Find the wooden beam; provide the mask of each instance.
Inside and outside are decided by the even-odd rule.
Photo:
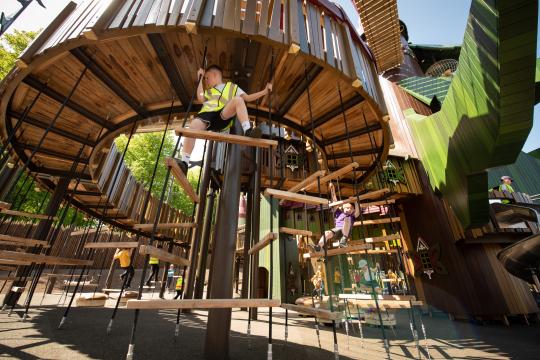
[[[362,244],[360,245],[350,246],[343,248],[339,248],[327,250],[327,256],[334,256],[338,255],[345,254],[356,251],[363,251],[368,250],[368,254],[373,247],[372,244]],[[305,253],[303,255],[304,258],[317,258],[325,256],[324,251],[319,251],[321,252]]]
[[[92,234],[97,232],[98,230],[98,228],[93,228],[89,229],[84,229],[73,231],[72,231],[70,235],[73,236],[83,235],[86,234]],[[100,228],[100,232],[108,232],[109,230],[109,228],[105,226],[103,226]]]
[[[363,156],[375,154],[380,153],[383,151],[383,147],[376,147],[378,148],[371,149],[352,151],[352,154],[353,157],[358,156]],[[334,159],[349,158],[351,155],[348,151],[346,152],[339,153],[333,154],[329,154],[326,158],[332,160]]]
[[[320,179],[320,185],[325,184],[335,179],[337,179],[350,172],[357,168],[360,165],[356,162],[347,165],[325,176]],[[310,184],[309,184],[303,188],[306,190],[308,190],[318,185],[318,181],[315,181]]]
[[[282,302],[278,299],[184,299],[182,300],[128,300],[126,308],[129,309],[213,309],[220,308],[224,309],[239,308],[279,307]]]
[[[41,91],[47,96],[60,103],[61,104],[65,104],[65,106],[83,116],[98,125],[104,127],[108,130],[112,130],[112,124],[105,119],[87,109],[49,87],[44,83],[43,83],[33,76],[29,75],[23,79],[23,82],[36,90]]]
[[[170,168],[171,172],[179,184],[184,190],[188,196],[192,199],[193,202],[197,203],[200,201],[199,197],[193,188],[180,168],[178,164],[175,159],[169,157],[165,159],[166,166]]]
[[[271,241],[272,241],[278,238],[278,234],[276,233],[270,232],[264,236],[261,240],[251,248],[248,250],[248,254],[251,255],[261,250],[271,243]]]
[[[377,190],[373,191],[356,196],[350,197],[347,199],[335,202],[332,202],[328,205],[331,207],[340,206],[344,204],[357,202],[357,200],[367,200],[377,198],[391,191],[387,188]],[[388,199],[390,200],[385,200],[377,202],[367,203],[361,203],[361,207],[378,206],[386,205],[386,203],[391,204],[396,201],[392,199]]]
[[[347,140],[347,138],[350,138],[361,136],[368,133],[376,131],[382,129],[382,127],[379,122],[370,126],[362,128],[349,132],[349,136],[347,137],[347,134],[344,134],[329,138],[326,139],[320,143],[323,146],[328,146],[336,143],[342,141]]]
[[[378,294],[377,297],[378,300],[388,300],[409,301],[416,301],[416,296],[412,295],[388,295]],[[355,293],[357,294],[339,294],[339,299],[347,299],[372,300],[374,299],[374,296],[371,294]]]
[[[195,228],[197,224],[193,223],[158,223],[157,225],[157,229],[168,229],[187,228]],[[145,224],[137,224],[133,225],[133,228],[139,230],[152,230],[154,225],[155,224],[149,223]]]
[[[121,248],[119,249],[128,248],[136,248],[140,245],[135,241],[131,242],[127,241],[122,241],[124,242],[96,242],[86,243],[83,248],[92,249],[100,249]]]
[[[411,308],[411,306],[422,306],[424,302],[420,301],[415,301],[393,300],[378,300],[376,304],[375,300],[351,299],[347,301],[351,304],[363,309],[369,309],[376,308],[378,303],[379,308],[383,310],[390,309],[402,309]]]
[[[77,156],[64,153],[42,147],[40,147],[35,153],[42,154],[60,159],[73,162],[77,161],[80,164],[84,165],[89,163],[89,159],[85,158],[78,158]],[[34,151],[35,145],[21,143],[16,140],[12,141],[14,147],[21,149],[26,150]]]
[[[361,221],[357,221],[352,225],[355,226],[362,226],[373,225],[389,223],[400,222],[400,217],[393,217],[389,218],[373,219]]]
[[[13,210],[5,209],[0,209],[0,213],[3,214],[13,216],[18,216],[37,219],[46,219],[57,220],[57,217],[49,217],[48,215],[40,214],[36,214],[25,212]]]
[[[381,236],[373,237],[368,237],[364,239],[360,240],[353,240],[349,241],[350,246],[351,245],[359,245],[365,243],[374,243],[387,241],[396,240],[401,238],[400,234],[398,233],[399,234],[394,234]]]
[[[318,177],[324,177],[322,176],[326,175],[326,170],[318,170],[309,176],[305,179],[294,186],[287,191],[294,193],[305,190],[307,185],[312,183],[314,180],[315,182]]]
[[[187,107],[190,101],[190,96],[185,88],[184,83],[176,66],[172,56],[169,54],[162,34],[156,33],[148,34],[147,36],[153,48],[156,53],[161,64],[175,92],[183,106]]]
[[[313,126],[315,129],[328,121],[348,110],[365,100],[361,95],[357,94],[352,98],[344,102],[342,108],[341,104],[335,108],[318,118],[313,121]],[[309,121],[304,130],[305,133],[310,133],[311,129],[311,123]]]
[[[288,310],[297,312],[297,313],[309,315],[314,316],[317,318],[327,320],[338,320],[342,318],[342,312],[334,312],[324,309],[316,308],[302,305],[288,304],[282,304],[281,307]]]
[[[313,236],[313,232],[307,230],[303,230],[290,228],[284,227],[280,227],[279,230],[280,233],[284,233],[294,235],[309,236]]]
[[[38,254],[24,253],[12,251],[0,250],[0,261],[5,260],[21,261],[33,263],[42,263],[50,265],[58,265],[81,266],[90,266],[93,264],[93,260],[87,260],[67,258],[52,256]]]
[[[88,67],[94,75],[106,85],[120,98],[134,110],[140,116],[147,117],[147,112],[141,102],[132,97],[127,90],[123,87],[115,80],[103,69],[88,55],[80,48],[76,48],[71,50],[70,49],[71,54],[77,58],[82,64]]]
[[[180,257],[181,256],[174,255],[166,251],[150,245],[141,245],[139,248],[139,253],[142,255],[149,255],[155,257],[164,262],[170,263],[182,266],[189,266],[190,264],[188,260]]]
[[[286,191],[279,190],[275,189],[267,188],[264,192],[264,196],[273,196],[274,198],[296,202],[304,203],[314,205],[327,205],[329,200],[312,196],[293,193]]]
[[[322,67],[313,63],[312,63],[307,71],[307,80],[306,76],[302,76],[300,80],[296,85],[292,91],[289,91],[284,103],[279,106],[279,116],[284,117],[298,100],[306,91],[308,87],[316,78],[322,71]]]
[[[176,130],[176,135],[199,139],[211,140],[236,144],[264,148],[277,147],[278,143],[276,140],[258,139],[245,136],[236,135],[219,133],[210,131],[199,130],[195,130],[187,128],[180,128]]]
[[[1,234],[0,237],[0,241],[7,243],[13,243],[13,245],[28,246],[36,246],[40,245],[45,247],[49,247],[47,241],[43,240],[38,240],[15,236]]]

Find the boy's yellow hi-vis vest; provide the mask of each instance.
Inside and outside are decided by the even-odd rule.
[[[206,90],[204,94],[205,99],[206,99],[199,113],[219,111],[224,108],[227,103],[236,96],[237,88],[239,87],[231,82],[227,82],[224,87],[222,92],[218,90],[218,89],[214,87]]]
[[[183,281],[183,277],[181,276],[177,279],[175,287],[176,290],[181,290],[182,288]]]

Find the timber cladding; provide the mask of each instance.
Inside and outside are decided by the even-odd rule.
[[[350,163],[348,141],[350,137],[353,156],[362,180],[372,173],[377,162],[385,158],[389,145],[389,129],[382,117],[387,113],[378,83],[375,64],[366,46],[338,7],[329,2],[289,1],[282,9],[279,2],[266,2],[258,9],[256,0],[249,0],[236,7],[236,2],[220,0],[190,2],[190,10],[182,13],[178,2],[169,10],[170,1],[146,0],[91,0],[66,8],[21,56],[17,69],[1,83],[0,130],[5,138],[19,123],[19,129],[12,142],[16,154],[24,162],[32,152],[49,125],[54,122],[30,164],[31,171],[59,176],[66,175],[82,147],[82,155],[75,175],[89,181],[78,188],[77,204],[92,209],[100,199],[86,194],[110,191],[110,209],[93,211],[99,216],[114,216],[118,209],[127,221],[113,220],[127,227],[135,203],[121,191],[108,188],[110,182],[104,181],[100,174],[115,163],[106,155],[115,136],[130,131],[132,124],[147,125],[154,124],[161,130],[170,109],[177,119],[183,119],[196,84],[196,69],[201,66],[206,47],[206,63],[221,65],[226,79],[231,79],[249,93],[261,90],[269,80],[274,82],[272,101],[267,95],[257,107],[249,105],[250,115],[264,122],[273,112],[273,119],[298,135],[311,136],[313,120],[314,135],[329,163],[338,168]],[[135,193],[139,191],[128,174],[122,173],[121,181]],[[195,103],[191,111],[198,111],[200,104]],[[351,136],[345,134],[345,120]],[[213,15],[214,4],[219,10]]]

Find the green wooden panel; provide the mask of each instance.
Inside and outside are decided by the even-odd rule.
[[[524,2],[517,7],[512,0],[489,1],[473,0],[459,59],[458,69],[454,76],[441,110],[427,118],[407,111],[414,139],[433,188],[443,193],[464,226],[481,224],[488,220],[488,204],[485,192],[488,187],[486,169],[511,163],[516,160],[532,126],[536,61],[536,44],[537,18],[537,2]],[[517,83],[511,81],[516,74],[525,79]]]
[[[451,83],[449,78],[442,77],[438,78],[432,77],[424,77],[414,76],[401,80],[397,84],[414,97],[428,105],[430,105],[434,97],[436,96],[440,103],[443,103]]]
[[[514,179],[513,188],[517,191],[527,193],[531,195],[540,194],[540,160],[529,154],[521,152],[514,164],[493,168],[488,170],[488,176],[489,188],[490,188],[500,185],[500,177],[504,175],[510,176]]]
[[[273,199],[273,205],[271,208],[270,199],[261,196],[260,209],[260,238],[261,238],[271,231],[270,222],[271,216],[273,219],[273,231],[278,233],[279,225],[279,200]],[[281,239],[273,240],[273,298],[281,298],[282,294],[281,292],[282,282],[280,269],[281,265],[280,246]],[[259,252],[259,266],[266,268],[270,273],[270,246],[268,246]]]

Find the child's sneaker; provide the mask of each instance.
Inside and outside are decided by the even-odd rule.
[[[342,238],[339,242],[338,248],[339,246],[339,248],[343,248],[348,247],[347,240],[348,239],[344,239]]]
[[[318,245],[308,244],[308,246],[312,252],[319,252],[321,251],[321,247]]]
[[[262,132],[260,128],[258,127],[251,127],[245,131],[244,132],[244,136],[255,138],[261,138],[262,134]]]

